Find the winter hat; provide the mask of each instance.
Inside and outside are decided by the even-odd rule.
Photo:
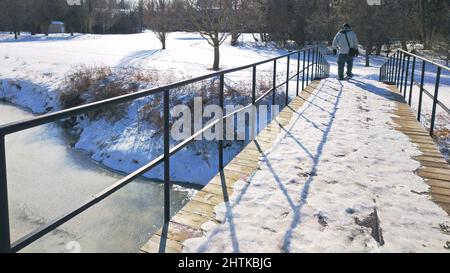
[[[351,27],[349,23],[345,23],[343,26],[344,29],[350,29]]]

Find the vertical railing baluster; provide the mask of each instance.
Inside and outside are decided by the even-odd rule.
[[[319,51],[318,64],[318,69],[317,67],[318,75],[317,73],[318,77],[318,78],[322,78],[321,71],[321,56]]]
[[[296,79],[297,77],[296,92],[296,96],[298,96],[299,95],[300,81],[299,82],[300,76],[300,63],[301,55],[301,51],[298,51],[297,58],[297,75]]]
[[[289,97],[289,82],[290,74],[289,76],[290,72],[290,56],[292,55],[288,55],[287,59],[287,63],[286,80],[286,92],[285,105],[288,105]]]
[[[257,66],[255,65],[253,66],[252,81],[252,105],[254,105],[255,107],[253,108],[255,111],[256,104],[256,84]],[[256,114],[256,120],[253,121],[256,122],[256,127],[255,125],[256,131],[256,136],[259,132],[259,114],[256,110],[256,113],[254,113],[253,112],[254,118]],[[223,110],[223,106],[222,104],[222,108]],[[223,126],[222,127],[223,129]]]
[[[424,87],[424,81],[425,73],[426,63],[424,60],[422,63],[421,79],[419,95],[418,110],[418,118],[417,116],[418,121],[421,121],[421,115],[422,103]]]
[[[315,65],[314,67],[315,53],[315,49],[314,47],[312,51],[311,66],[311,82],[313,81],[315,77],[314,71]]]
[[[410,57],[410,55],[407,55],[407,63],[405,73],[405,81],[404,86],[403,97],[406,98],[406,94],[408,81],[409,73]]]
[[[319,68],[319,49],[317,46],[316,51],[315,67],[315,78],[318,78]]]
[[[308,50],[307,68],[307,73],[306,86],[310,85],[309,84],[309,78],[310,62],[310,54],[311,56],[310,47]]]
[[[170,103],[169,98],[170,98],[169,94],[170,90],[164,90],[163,98],[164,110],[164,220],[167,224],[170,220],[170,136],[169,127]]]
[[[254,106],[256,99],[256,68],[257,70],[256,65],[253,66],[252,77],[252,103]]]
[[[306,65],[305,67],[306,63],[306,50],[304,50],[303,53],[303,63],[302,78],[302,91],[304,90],[305,86],[305,73]]]
[[[0,253],[7,253],[11,251],[10,232],[9,219],[8,196],[7,184],[6,161],[6,152],[5,135],[1,134],[0,137]]]
[[[386,74],[385,81],[390,82],[390,65],[391,59],[392,58],[388,57],[387,65],[385,66],[387,66],[386,70]]]
[[[224,170],[224,150],[223,146],[224,132],[224,119],[223,121],[224,112],[223,114],[224,108],[224,74],[220,74],[219,93],[219,105],[222,110],[222,121],[217,125],[221,126],[220,131],[219,148],[218,146],[219,152],[219,172]],[[256,90],[256,66],[253,67],[252,94],[252,103],[255,104]]]
[[[413,86],[415,78],[414,74],[415,74],[416,61],[416,57],[414,56],[413,58],[412,69],[410,83],[410,88],[409,99],[408,103],[410,107],[412,103],[412,98]]]
[[[275,105],[276,101],[275,102],[276,96],[276,86],[277,70],[277,60],[274,60],[273,75],[273,91],[272,100],[272,104]]]
[[[395,69],[395,54],[390,57],[391,58],[390,69],[389,82],[392,83],[393,81],[393,77]]]
[[[403,58],[402,59],[400,71],[401,71],[399,83],[398,87],[400,91],[401,94],[402,92],[402,86],[403,80],[405,69],[406,58],[406,54],[403,54]]]
[[[398,88],[399,73],[400,71],[400,63],[402,52],[398,51],[397,54],[396,62],[395,73],[395,83]]]
[[[430,128],[430,136],[432,136],[433,138],[434,132],[434,127],[435,123],[437,106],[438,100],[439,89],[441,72],[441,67],[437,67],[436,82],[434,95],[432,112]]]

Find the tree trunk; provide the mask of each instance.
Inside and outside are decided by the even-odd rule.
[[[165,50],[166,48],[166,37],[165,37],[161,39],[162,46],[162,50]]]
[[[378,44],[376,50],[376,55],[379,56],[381,55],[382,45],[380,44]]]
[[[232,46],[236,46],[238,44],[238,40],[241,35],[240,33],[232,33],[231,38],[231,44]]]
[[[214,45],[214,59],[213,70],[219,70],[220,58],[220,49],[219,45]]]
[[[369,54],[370,56],[368,48],[366,47],[365,61],[365,65],[366,67],[370,67],[370,61]]]
[[[17,33],[18,32],[14,31],[14,37],[16,41],[18,38]]]
[[[365,62],[365,66],[368,67],[370,66],[370,58],[369,56],[371,55],[372,47],[372,42],[370,41],[368,41],[366,47]]]

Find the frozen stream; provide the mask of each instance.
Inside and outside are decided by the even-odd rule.
[[[14,241],[43,224],[79,205],[101,190],[117,181],[122,176],[97,165],[83,152],[69,148],[67,136],[59,126],[51,124],[7,136],[6,140],[7,152],[7,170],[11,234]],[[111,196],[26,248],[23,252],[71,252],[79,246],[82,252],[137,252],[155,230],[163,224],[163,191],[162,184],[142,179],[131,183]],[[32,117],[31,114],[14,106],[0,103],[0,124]],[[172,210],[175,212],[190,199],[195,190],[175,185],[172,191]]]

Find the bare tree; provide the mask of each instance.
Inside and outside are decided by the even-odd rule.
[[[172,17],[170,11],[170,0],[148,0],[147,3],[144,18],[144,22],[150,27],[157,37],[161,43],[163,51],[166,49],[166,43],[168,34],[170,27]]]
[[[231,12],[230,17],[231,21],[230,30],[231,36],[231,40],[230,44],[233,46],[236,46],[240,37],[241,37],[243,30],[244,32],[246,18],[248,18],[251,13],[249,9],[249,0],[231,0]]]
[[[214,60],[212,70],[219,70],[220,60],[220,47],[225,41],[229,35],[226,31],[231,28],[231,0],[187,0],[189,12],[193,23],[199,33],[214,49]]]

